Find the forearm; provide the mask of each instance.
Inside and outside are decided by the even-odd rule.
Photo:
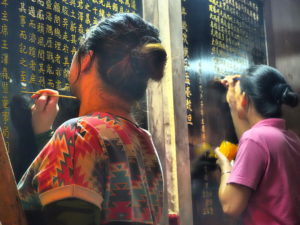
[[[28,225],[46,225],[46,222],[44,217],[41,211],[39,210],[33,210],[35,211],[29,210],[25,210],[26,220],[27,218]]]
[[[229,178],[230,174],[229,172],[224,171],[221,177],[219,189],[219,199],[224,213],[229,215],[233,217],[237,217],[246,209],[248,202],[248,200],[251,194],[251,189],[247,187],[241,185],[228,183]]]
[[[42,210],[37,210],[33,211],[31,210],[25,211],[27,220],[29,225],[57,225],[61,224],[68,225],[100,225],[100,209],[94,205],[89,203],[82,200],[70,198],[70,199],[61,200],[48,205],[44,206]]]
[[[100,225],[100,209],[94,205],[85,201],[78,199],[65,199],[52,203],[48,205],[43,208],[43,215],[47,222],[47,225],[55,225],[59,224],[70,225]]]
[[[232,170],[225,170],[227,171],[222,171],[221,173],[221,177],[220,182],[219,189],[218,193],[220,202],[223,208],[224,205],[225,207],[226,201],[226,192],[227,182],[229,178],[230,174],[230,171]]]
[[[219,191],[218,193],[220,202],[224,213],[229,215],[235,217],[239,216],[241,212],[239,208],[240,202],[235,200],[239,199],[238,198],[239,192],[239,188],[238,188],[233,184],[228,184],[228,181],[231,174],[232,167],[229,161],[225,161],[223,165],[222,163],[221,170],[221,176],[220,180]]]

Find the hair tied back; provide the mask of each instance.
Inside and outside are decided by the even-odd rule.
[[[298,105],[298,96],[291,88],[288,84],[284,83],[281,83],[277,85],[273,88],[273,95],[278,104],[284,104],[294,107]]]
[[[145,67],[147,67],[148,75],[152,80],[158,81],[162,79],[164,72],[165,65],[167,60],[167,54],[164,47],[159,43],[147,43],[140,48],[140,54],[144,62]]]

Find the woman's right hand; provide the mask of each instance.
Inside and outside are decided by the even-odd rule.
[[[31,108],[32,114],[32,123],[33,129],[35,134],[40,134],[45,132],[51,129],[54,121],[56,117],[59,110],[58,101],[58,97],[52,96],[50,95],[59,95],[58,91],[50,89],[44,89],[37,91],[38,94],[31,95],[34,100],[35,98],[35,102]]]
[[[236,104],[236,100],[237,96],[235,96],[240,94],[240,89],[238,92],[236,89],[236,84],[238,80],[239,82],[240,76],[241,75],[229,75],[231,76],[226,76],[225,78],[221,80],[221,82],[226,88],[227,86],[227,91],[226,98],[228,105],[229,103],[230,108],[235,108]]]

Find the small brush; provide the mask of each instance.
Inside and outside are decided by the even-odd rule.
[[[77,97],[73,96],[62,95],[48,94],[47,94],[48,96],[53,97],[68,98],[73,99],[77,99]],[[26,91],[19,91],[22,93],[29,94],[33,94],[42,95],[43,93],[34,92]]]

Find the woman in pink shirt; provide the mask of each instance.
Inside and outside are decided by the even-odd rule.
[[[287,130],[285,126],[285,121],[281,117],[281,106],[284,104],[294,107],[298,104],[298,96],[287,83],[282,74],[277,70],[271,67],[264,65],[257,65],[249,68],[241,75],[226,77],[222,83],[228,87],[226,99],[229,104],[236,132],[239,138],[239,144],[238,153],[233,167],[226,157],[217,148],[218,162],[222,172],[219,190],[219,196],[224,212],[232,216],[242,216],[245,225],[300,225],[300,219],[300,140],[298,136],[291,131]]]

